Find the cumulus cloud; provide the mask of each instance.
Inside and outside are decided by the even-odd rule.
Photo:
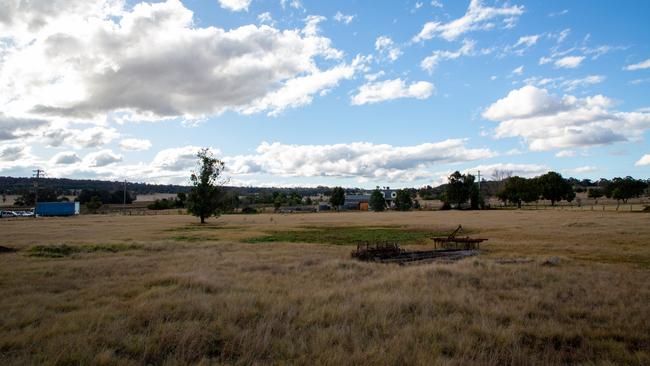
[[[184,146],[184,147],[164,149],[158,152],[152,161],[151,166],[156,169],[170,171],[185,171],[194,167],[197,161],[197,154],[201,148],[196,146]],[[215,149],[211,149],[212,152],[217,155],[219,154],[219,150]]]
[[[465,140],[452,139],[434,143],[428,143],[412,146],[399,147],[385,144],[376,144],[365,142],[358,142],[347,144],[319,145],[289,145],[278,143],[262,143],[256,150],[256,154],[235,156],[225,158],[228,172],[235,174],[266,174],[291,177],[313,177],[372,178],[390,180],[414,180],[430,175],[424,169],[435,164],[441,164],[463,162],[494,156],[496,154],[488,149],[470,149],[465,146]]]
[[[463,40],[462,46],[456,51],[438,50],[433,51],[432,54],[424,59],[423,60],[420,65],[424,70],[431,72],[435,69],[439,62],[443,60],[456,59],[462,56],[473,55],[475,46],[475,41],[466,39],[467,40]]]
[[[237,12],[240,11],[248,11],[248,7],[249,7],[252,0],[218,0],[220,5],[222,8]]]
[[[148,150],[152,145],[151,141],[144,139],[129,138],[127,139],[123,139],[120,143],[120,147],[122,150],[133,151],[139,151]]]
[[[585,58],[584,56],[567,56],[559,59],[554,62],[554,65],[559,68],[577,68],[582,62]]]
[[[635,166],[646,166],[650,165],[650,154],[644,154],[635,164]]]
[[[12,17],[12,28],[3,34],[11,48],[0,61],[0,89],[7,91],[0,95],[5,114],[14,118],[33,116],[52,119],[105,120],[107,114],[116,112],[161,119],[173,117],[199,118],[232,110],[240,113],[279,112],[288,107],[303,105],[324,90],[319,87],[304,89],[300,81],[325,75],[339,77],[319,85],[328,89],[342,79],[350,77],[350,72],[337,72],[352,66],[341,59],[344,53],[331,47],[331,40],[319,35],[317,25],[323,18],[309,17],[303,30],[281,30],[265,25],[248,25],[229,30],[212,27],[197,27],[194,22],[193,13],[177,0],[169,0],[159,3],[140,3],[127,10],[117,0],[112,7],[106,6],[110,0],[56,2],[57,12],[45,12],[36,19],[44,22],[39,31],[28,33],[32,41],[20,44],[26,25],[21,23],[37,21],[24,15],[22,9]],[[275,103],[266,102],[272,96]]]
[[[399,78],[391,80],[387,80],[379,82],[371,82],[363,85],[358,89],[358,93],[351,98],[352,105],[359,105],[382,102],[383,101],[404,98],[408,98],[425,99],[431,96],[435,89],[432,83],[424,81],[414,82],[409,85],[402,79]]]
[[[74,152],[70,151],[63,151],[65,152],[60,152],[54,155],[50,160],[52,164],[62,165],[66,165],[73,164],[80,162],[81,160],[78,155]]]
[[[628,65],[623,68],[628,71],[632,71],[646,69],[650,68],[650,59],[647,59],[647,60],[639,62],[639,63]]]
[[[8,162],[12,162],[23,158],[27,156],[30,150],[29,146],[22,144],[9,144],[5,145],[0,145],[0,161]]]
[[[122,161],[122,156],[115,154],[109,149],[105,149],[96,152],[90,153],[85,156],[83,160],[83,165],[90,167],[104,167]]]
[[[524,6],[509,6],[495,7],[483,6],[482,0],[471,0],[467,11],[462,17],[446,23],[435,21],[425,23],[420,33],[413,38],[413,42],[418,42],[439,36],[448,41],[453,41],[463,34],[471,31],[480,30],[487,30],[495,27],[493,20],[499,17],[506,17],[504,20],[505,27],[512,27],[518,18],[524,11]]]
[[[390,61],[394,61],[398,59],[402,54],[401,50],[394,42],[390,37],[385,36],[381,36],[376,39],[375,44],[375,49],[381,54],[386,56]]]
[[[567,95],[560,97],[550,94],[547,90],[528,85],[518,89],[510,91],[507,96],[497,101],[487,108],[482,114],[484,118],[499,122],[494,132],[495,138],[520,137],[526,142],[531,150],[539,151],[586,146],[603,145],[626,141],[639,141],[646,130],[650,128],[650,113],[644,111],[624,112],[609,110],[615,105],[612,100],[601,95],[590,96],[583,98]]]
[[[338,10],[334,17],[334,20],[340,23],[349,24],[352,22],[355,17],[355,15],[346,15],[342,13],[339,11]]]

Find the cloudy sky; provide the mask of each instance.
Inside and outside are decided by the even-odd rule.
[[[164,2],[105,0],[0,0],[0,175],[29,176],[34,168],[44,169],[50,177],[93,178],[186,184],[199,147],[210,147],[225,163],[232,184],[266,186],[337,185],[367,187],[388,185],[398,187],[437,184],[454,169],[490,176],[496,168],[531,177],[551,170],[581,178],[624,176],[650,178],[650,2],[560,1],[510,1],[238,0],[168,0]]]

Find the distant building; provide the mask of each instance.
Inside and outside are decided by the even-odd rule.
[[[364,194],[346,194],[344,203],[343,208],[349,210],[355,210],[368,211],[369,206],[370,194],[362,193]]]
[[[350,210],[354,210],[369,211],[369,204],[372,191],[365,191],[353,194],[346,194],[343,209]],[[397,190],[391,189],[388,187],[384,188],[380,190],[386,202],[387,207],[392,207],[395,200],[397,196]]]

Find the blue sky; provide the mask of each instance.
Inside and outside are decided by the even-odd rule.
[[[158,183],[186,183],[198,147],[209,147],[226,162],[227,174],[235,185],[272,185],[417,186],[440,183],[454,169],[490,177],[495,170],[508,170],[518,175],[533,176],[552,170],[580,178],[626,176],[650,178],[650,29],[647,25],[650,3],[641,0],[617,3],[582,1],[399,1],[193,0],[146,3],[105,0],[53,1],[48,7],[13,0],[0,20],[0,175],[25,176],[38,166],[53,176],[130,180]]]

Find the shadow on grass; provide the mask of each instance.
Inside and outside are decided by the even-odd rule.
[[[305,230],[293,231],[277,231],[271,232],[267,235],[245,239],[244,242],[249,243],[290,242],[344,245],[355,245],[359,243],[370,242],[393,242],[401,244],[424,244],[431,243],[430,238],[435,236],[448,235],[446,233],[424,230],[411,229],[399,227],[342,227],[314,228],[313,227]]]
[[[141,249],[141,246],[132,244],[112,244],[90,245],[85,245],[73,246],[65,244],[59,245],[37,245],[26,249],[27,255],[34,257],[53,258],[60,258],[69,256],[74,254],[87,253],[104,252],[113,253],[131,250]]]

